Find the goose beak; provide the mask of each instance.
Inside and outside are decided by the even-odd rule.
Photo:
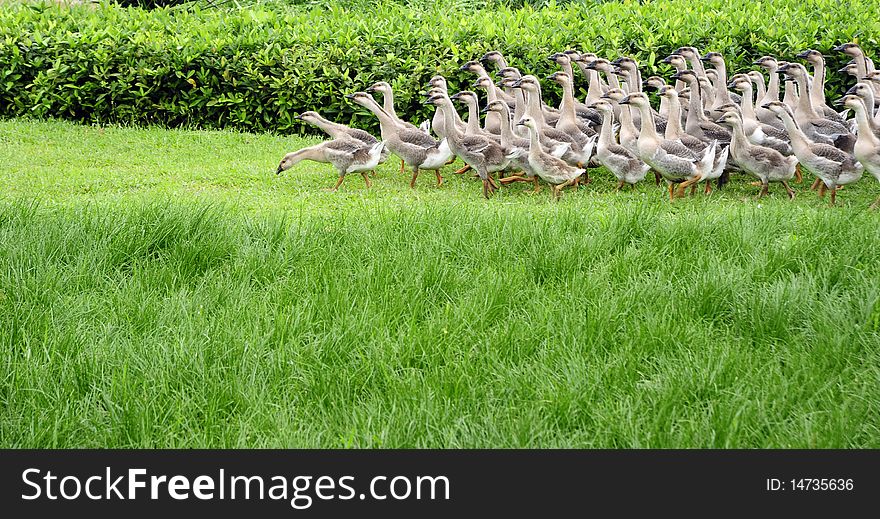
[[[777,69],[777,72],[783,73],[787,73],[790,70],[791,66],[791,65],[787,63],[782,65]]]
[[[294,117],[295,120],[302,120],[302,114],[296,114]]]
[[[668,56],[662,60],[661,59],[661,63],[667,64],[671,64],[673,59],[672,56]]]
[[[355,94],[346,94],[344,97],[348,99],[354,99],[356,97]]]
[[[488,105],[484,107],[480,110],[480,113],[488,113],[489,109],[489,107]]]
[[[839,106],[844,105],[846,97],[844,97],[846,96],[842,97],[833,101],[833,104]]]
[[[711,58],[707,55],[703,56],[698,59],[703,62],[709,62]]]
[[[856,86],[852,87],[844,94],[847,95],[857,95],[856,90]]]
[[[843,74],[847,73],[847,70],[848,66],[845,66],[838,70],[837,72]]]
[[[282,173],[283,169],[280,163],[276,170],[276,175]]]
[[[371,93],[375,91],[375,87],[376,86],[372,85],[367,88],[364,90],[368,93]]]
[[[734,89],[736,86],[737,82],[735,81],[730,81],[729,83],[728,81],[727,88],[730,89]]]
[[[471,67],[472,63],[471,62],[467,62],[469,63],[466,63],[459,68],[460,71],[469,71]]]
[[[683,78],[682,74],[679,72],[677,72],[670,77],[674,80],[678,80]]]
[[[460,93],[455,93],[449,98],[452,100],[456,100],[460,99]]]
[[[832,48],[833,51],[840,52],[845,52],[846,48],[846,44],[842,44]]]
[[[513,88],[520,88],[523,80],[519,79],[518,80],[514,80],[509,86]]]
[[[810,50],[806,50],[802,52],[801,52],[796,55],[796,57],[801,59],[805,59],[809,56],[810,52]]]
[[[563,54],[559,53],[555,53],[551,55],[546,59],[553,61],[557,61]]]
[[[618,102],[621,105],[626,105],[630,104],[631,100],[631,96],[627,96]]]

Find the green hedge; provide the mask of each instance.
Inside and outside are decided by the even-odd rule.
[[[420,89],[436,72],[449,76],[454,86],[469,84],[474,78],[457,71],[460,64],[491,49],[501,49],[515,66],[543,77],[556,68],[546,57],[553,51],[575,47],[613,58],[625,53],[637,57],[647,73],[670,74],[660,59],[683,44],[724,53],[730,72],[752,67],[752,59],[769,53],[788,58],[810,46],[827,54],[832,71],[843,65],[848,58],[830,51],[831,46],[857,38],[868,53],[876,56],[880,22],[878,2],[823,0],[772,0],[732,6],[727,0],[674,0],[641,4],[633,2],[550,5],[542,8],[467,10],[454,0],[419,9],[389,3],[362,10],[349,10],[333,3],[324,8],[258,5],[242,9],[205,9],[194,6],[148,10],[105,5],[96,9],[6,4],[0,15],[0,116],[61,117],[80,121],[218,127],[287,132],[308,131],[292,117],[296,112],[315,108],[329,117],[373,129],[376,121],[348,104],[342,95],[384,78],[395,87],[399,112],[418,122],[432,111],[421,105]],[[842,92],[844,79],[832,72],[828,92]],[[557,99],[557,87],[547,87],[548,98]]]

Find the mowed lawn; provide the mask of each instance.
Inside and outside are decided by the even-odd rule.
[[[776,185],[762,202],[742,175],[722,191],[669,203],[664,189],[647,182],[615,194],[610,174],[594,170],[595,182],[552,203],[547,189],[533,197],[525,184],[503,189],[491,201],[481,199],[478,181],[446,171],[447,183],[438,190],[426,173],[413,192],[394,158],[380,168],[371,191],[354,175],[335,194],[322,191],[336,180],[330,166],[302,163],[279,177],[273,173],[282,154],[318,140],[236,133],[80,126],[58,122],[0,121],[0,447],[880,447],[880,213],[866,211],[880,187],[870,176],[840,192],[839,207],[829,207],[802,183],[792,203]]]

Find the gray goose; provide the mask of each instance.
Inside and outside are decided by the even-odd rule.
[[[843,97],[841,101],[847,107],[854,111],[858,128],[858,139],[854,147],[855,157],[872,176],[880,182],[880,139],[871,126],[867,107],[861,97],[848,94]],[[880,207],[880,196],[869,206],[872,210]]]
[[[452,102],[447,96],[435,95],[428,98],[426,102],[435,106],[444,113],[448,133],[447,138],[448,144],[453,153],[463,160],[475,170],[482,181],[483,186],[482,191],[484,197],[488,199],[490,194],[495,191],[495,186],[492,182],[489,174],[500,171],[506,168],[510,162],[510,158],[506,157],[509,151],[499,143],[490,138],[479,135],[466,135],[457,129],[454,119],[454,108]]]
[[[413,170],[409,187],[414,188],[420,170],[434,170],[438,188],[443,182],[440,170],[453,155],[448,143],[448,138],[439,142],[421,130],[401,127],[395,124],[393,118],[379,106],[369,93],[363,92],[357,92],[345,96],[354,102],[370,110],[379,120],[383,139],[390,150],[403,160],[405,164]]]
[[[781,102],[775,101],[764,106],[777,114],[782,120],[790,136],[794,153],[801,165],[820,179],[819,196],[823,198],[827,188],[831,191],[831,204],[835,204],[837,188],[842,185],[850,184],[859,180],[863,172],[863,166],[851,155],[831,145],[810,141],[795,121],[793,112],[788,106]]]
[[[330,121],[313,111],[306,111],[294,117],[296,119],[312,125],[320,129],[334,139],[351,138],[370,146],[380,141],[373,135],[366,131]],[[380,163],[383,163],[387,158],[389,154],[388,148],[383,146],[382,152],[380,156]]]
[[[341,138],[320,143],[285,155],[276,170],[276,174],[286,171],[301,161],[306,160],[332,164],[337,171],[338,177],[337,183],[329,190],[334,193],[343,182],[345,175],[349,173],[361,173],[368,189],[372,185],[367,173],[372,170],[378,165],[384,144],[380,142],[368,145],[351,138]]]
[[[616,142],[614,138],[613,125],[613,107],[609,101],[600,99],[593,106],[603,117],[603,122],[600,128],[596,152],[596,159],[618,179],[616,190],[620,190],[624,185],[629,184],[633,186],[644,178],[650,167],[633,153]]]
[[[855,138],[846,126],[840,122],[826,118],[817,113],[812,103],[810,86],[808,82],[806,68],[798,63],[786,63],[780,67],[779,71],[795,80],[798,86],[799,97],[797,103],[797,108],[794,112],[795,121],[806,136],[811,140],[828,144],[832,144],[844,151],[851,153]]]
[[[534,172],[546,182],[552,185],[552,191],[554,199],[558,199],[561,195],[561,191],[564,187],[572,185],[585,173],[584,169],[571,166],[562,160],[544,152],[541,148],[539,137],[540,123],[532,118],[527,116],[516,124],[529,128],[529,143],[528,160]]]
[[[744,171],[758,178],[761,184],[760,198],[768,193],[770,182],[781,182],[786,190],[790,199],[794,199],[795,191],[789,186],[788,181],[795,176],[799,160],[794,156],[786,156],[774,149],[752,143],[746,136],[741,116],[736,111],[728,111],[720,118],[718,122],[731,128],[732,140],[729,149],[730,155]]]

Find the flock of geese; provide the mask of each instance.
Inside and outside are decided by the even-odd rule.
[[[370,172],[393,152],[412,173],[411,188],[422,170],[434,171],[437,187],[443,184],[441,169],[458,157],[467,165],[455,173],[473,169],[482,182],[482,195],[488,198],[499,186],[515,182],[531,182],[538,193],[541,179],[552,187],[553,198],[558,199],[564,187],[590,182],[588,167],[604,165],[618,180],[617,189],[640,182],[653,170],[656,183],[667,181],[670,199],[683,196],[689,187],[692,195],[701,181],[710,194],[712,181],[721,188],[732,171],[755,176],[760,198],[768,193],[769,183],[781,183],[790,198],[796,196],[788,181],[801,181],[802,168],[816,177],[813,187],[823,198],[827,190],[834,205],[838,188],[858,181],[866,170],[880,182],[880,74],[856,43],[847,43],[834,48],[853,58],[840,72],[855,76],[857,82],[838,102],[843,111],[830,107],[825,98],[826,69],[823,54],[811,49],[797,55],[811,67],[812,75],[802,63],[780,61],[769,55],[754,62],[769,75],[754,71],[728,76],[723,56],[713,51],[702,56],[694,47],[682,47],[662,61],[675,67],[671,85],[656,75],[643,80],[636,60],[626,56],[611,62],[594,54],[569,50],[549,56],[562,69],[547,78],[562,87],[561,104],[556,108],[543,103],[539,79],[509,66],[500,52],[492,51],[460,68],[477,76],[472,88],[485,92],[486,104],[481,111],[479,95],[470,89],[449,95],[446,78],[435,75],[428,84],[426,103],[437,107],[432,119],[416,126],[397,116],[391,85],[382,81],[345,97],[375,114],[381,127],[381,140],[365,131],[329,121],[311,110],[296,117],[325,131],[333,139],[286,155],[276,170],[278,174],[303,160],[331,163],[339,173],[335,191],[348,173],[360,173],[370,188]],[[584,101],[574,97],[575,67],[586,79],[588,87]],[[646,89],[658,91],[659,107],[652,107]],[[467,105],[467,120],[461,118],[452,101]],[[497,82],[487,73],[487,67],[497,68]],[[372,96],[381,93],[382,105]],[[880,197],[870,207],[880,206]]]

